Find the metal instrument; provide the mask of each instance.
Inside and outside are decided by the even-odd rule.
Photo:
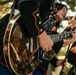
[[[27,34],[27,31],[25,30],[23,24],[24,26],[24,23],[22,19],[20,14],[18,14],[14,16],[9,22],[6,29],[3,40],[4,44],[3,48],[4,50],[3,49],[4,53],[4,57],[6,64],[9,68],[11,70],[16,74],[19,75],[27,75],[31,72],[35,70],[35,69],[38,65],[38,64],[42,62],[41,58],[42,59],[43,58],[47,60],[51,60],[54,56],[55,54],[54,50],[48,51],[50,52],[43,51],[40,47],[38,38],[29,38]],[[55,42],[57,42],[62,40],[68,37],[70,37],[70,32],[66,33],[53,35],[47,35]],[[43,26],[47,28],[44,29],[47,31],[48,28],[46,26],[47,26],[49,27],[50,25],[51,20],[50,19],[48,20],[44,23],[45,26]],[[50,24],[48,25],[46,24]]]

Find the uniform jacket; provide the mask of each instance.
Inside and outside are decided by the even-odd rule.
[[[30,38],[31,37],[36,37],[40,34],[45,30],[43,26],[43,21],[42,23],[43,19],[44,19],[49,15],[52,9],[53,3],[54,5],[54,0],[19,0],[19,8],[21,15],[22,18],[25,24],[24,26],[27,31],[27,32]]]

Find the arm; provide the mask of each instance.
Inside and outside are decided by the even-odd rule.
[[[21,16],[25,24],[25,26],[24,26],[26,29],[29,37],[38,37],[39,39],[40,47],[41,45],[42,49],[47,51],[52,49],[53,42],[49,36],[48,38],[48,35],[46,33],[44,28],[43,27],[42,19],[40,15],[40,12],[38,3],[27,1],[23,2],[25,3],[21,3],[19,4],[19,8],[21,15]],[[24,11],[24,9],[25,9],[25,10]]]
[[[74,16],[71,20],[69,16],[68,19],[68,23],[69,27],[73,29],[75,26],[76,28],[76,18],[75,20],[76,16]]]
[[[72,38],[66,39],[64,40],[63,47],[64,47],[76,41],[76,30],[74,31],[72,31],[71,36],[72,34]]]
[[[76,41],[76,37],[74,37],[74,38],[66,40],[65,38],[63,46],[64,47]]]
[[[75,16],[71,19],[69,18],[68,22],[69,26],[68,25],[67,30],[69,27],[69,31],[72,31],[72,38],[68,39],[65,39],[64,42],[63,47],[64,47],[76,41],[76,30],[74,31],[71,30],[75,27],[76,27],[76,23]]]

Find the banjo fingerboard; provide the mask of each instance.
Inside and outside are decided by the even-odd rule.
[[[50,38],[55,42],[57,42],[67,38],[71,37],[71,33],[69,32],[65,32],[67,33],[57,34],[53,35],[49,35]]]

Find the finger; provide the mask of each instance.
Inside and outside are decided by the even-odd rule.
[[[41,49],[45,51],[46,49],[47,48],[43,48]]]
[[[47,49],[46,47],[46,51],[49,51],[48,47]]]
[[[52,50],[51,46],[48,50],[51,51]]]
[[[69,15],[68,17],[68,21],[72,20],[71,19]]]
[[[76,31],[72,31],[73,34],[76,34]]]
[[[46,48],[46,51],[48,51],[52,50],[52,48]]]
[[[74,17],[70,20],[75,20],[75,15]]]

